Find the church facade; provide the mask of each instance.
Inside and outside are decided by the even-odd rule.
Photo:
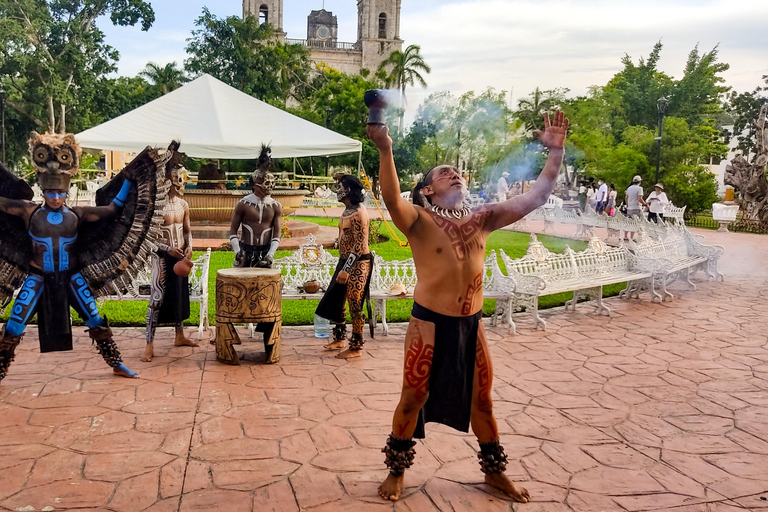
[[[375,72],[381,62],[388,58],[393,51],[402,50],[403,42],[400,38],[400,24],[401,0],[357,0],[358,14],[357,42],[340,42],[337,37],[338,31],[337,17],[324,9],[311,11],[308,17],[306,39],[289,39],[283,28],[283,0],[243,0],[243,17],[257,16],[261,23],[268,23],[272,25],[279,39],[287,43],[300,44],[308,47],[311,51],[312,60],[316,63],[323,63],[347,74],[356,74],[365,69]]]

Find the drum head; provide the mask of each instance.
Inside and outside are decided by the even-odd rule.
[[[278,269],[254,268],[225,268],[217,271],[217,276],[236,278],[254,278],[272,276],[280,276],[282,272]]]

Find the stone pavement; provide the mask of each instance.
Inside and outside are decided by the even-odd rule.
[[[548,331],[533,331],[529,317],[521,316],[516,337],[499,328],[488,328],[495,371],[494,400],[502,438],[510,459],[507,473],[530,489],[533,503],[513,506],[484,484],[476,462],[474,436],[430,424],[426,441],[418,442],[415,466],[406,474],[406,497],[394,505],[378,499],[375,489],[386,473],[381,452],[400,391],[403,327],[393,326],[389,335],[368,342],[365,357],[345,363],[324,352],[308,327],[284,329],[282,362],[265,367],[261,342],[247,342],[238,349],[246,361],[239,368],[219,364],[208,342],[197,349],[172,347],[171,328],[160,328],[153,363],[138,362],[143,348],[142,329],[114,329],[128,365],[142,374],[138,381],[113,377],[79,327],[75,351],[40,355],[35,328],[30,330],[0,390],[0,509],[22,511],[59,509],[168,512],[180,510],[273,511],[522,511],[526,512],[672,510],[679,512],[768,511],[768,352],[765,329],[768,305],[763,298],[768,278],[765,262],[768,237],[704,232],[711,241],[726,242],[725,283],[700,282],[696,293],[674,285],[675,301],[662,304],[611,299],[612,317],[596,316],[591,306],[581,305],[576,312],[545,310]]]

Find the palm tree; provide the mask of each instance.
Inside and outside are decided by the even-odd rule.
[[[543,122],[544,114],[557,108],[562,101],[565,90],[559,89],[541,91],[537,86],[534,91],[528,97],[518,100],[515,115],[524,124],[526,131],[530,134],[537,129],[544,130]]]
[[[420,53],[421,49],[419,45],[409,45],[404,52],[399,50],[395,51],[385,60],[379,65],[379,70],[386,70],[389,66],[391,69],[385,80],[388,87],[396,86],[400,93],[400,131],[403,131],[403,122],[405,99],[405,92],[407,84],[413,86],[416,82],[423,87],[428,87],[420,71],[427,74],[431,72],[431,68],[423,59]]]
[[[178,68],[176,62],[167,63],[164,67],[153,62],[149,62],[144,70],[138,73],[138,76],[146,79],[151,83],[160,89],[163,95],[167,94],[188,81],[183,70]]]

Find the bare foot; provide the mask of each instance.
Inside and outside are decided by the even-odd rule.
[[[180,346],[199,347],[198,343],[195,342],[188,338],[184,336],[183,332],[181,333],[176,333],[174,345],[176,346]]]
[[[340,341],[334,341],[328,344],[323,345],[324,348],[328,350],[344,348],[345,344],[346,343],[342,340],[338,340]]]
[[[530,501],[530,493],[522,486],[518,487],[505,475],[502,473],[497,474],[485,474],[485,481],[487,484],[500,490],[506,494],[515,501],[523,503],[526,503]]]
[[[378,494],[386,500],[397,501],[401,496],[403,489],[403,483],[404,475],[396,476],[389,474],[383,483],[378,487]]]
[[[120,376],[128,378],[138,378],[139,376],[138,374],[132,371],[126,367],[122,364],[119,365],[113,368],[113,373]]]
[[[142,362],[151,362],[154,354],[153,353],[153,344],[149,343],[146,346],[145,351],[141,359]]]
[[[336,358],[343,359],[349,359],[358,358],[362,356],[362,349],[354,350],[348,349],[343,351],[336,355]]]

